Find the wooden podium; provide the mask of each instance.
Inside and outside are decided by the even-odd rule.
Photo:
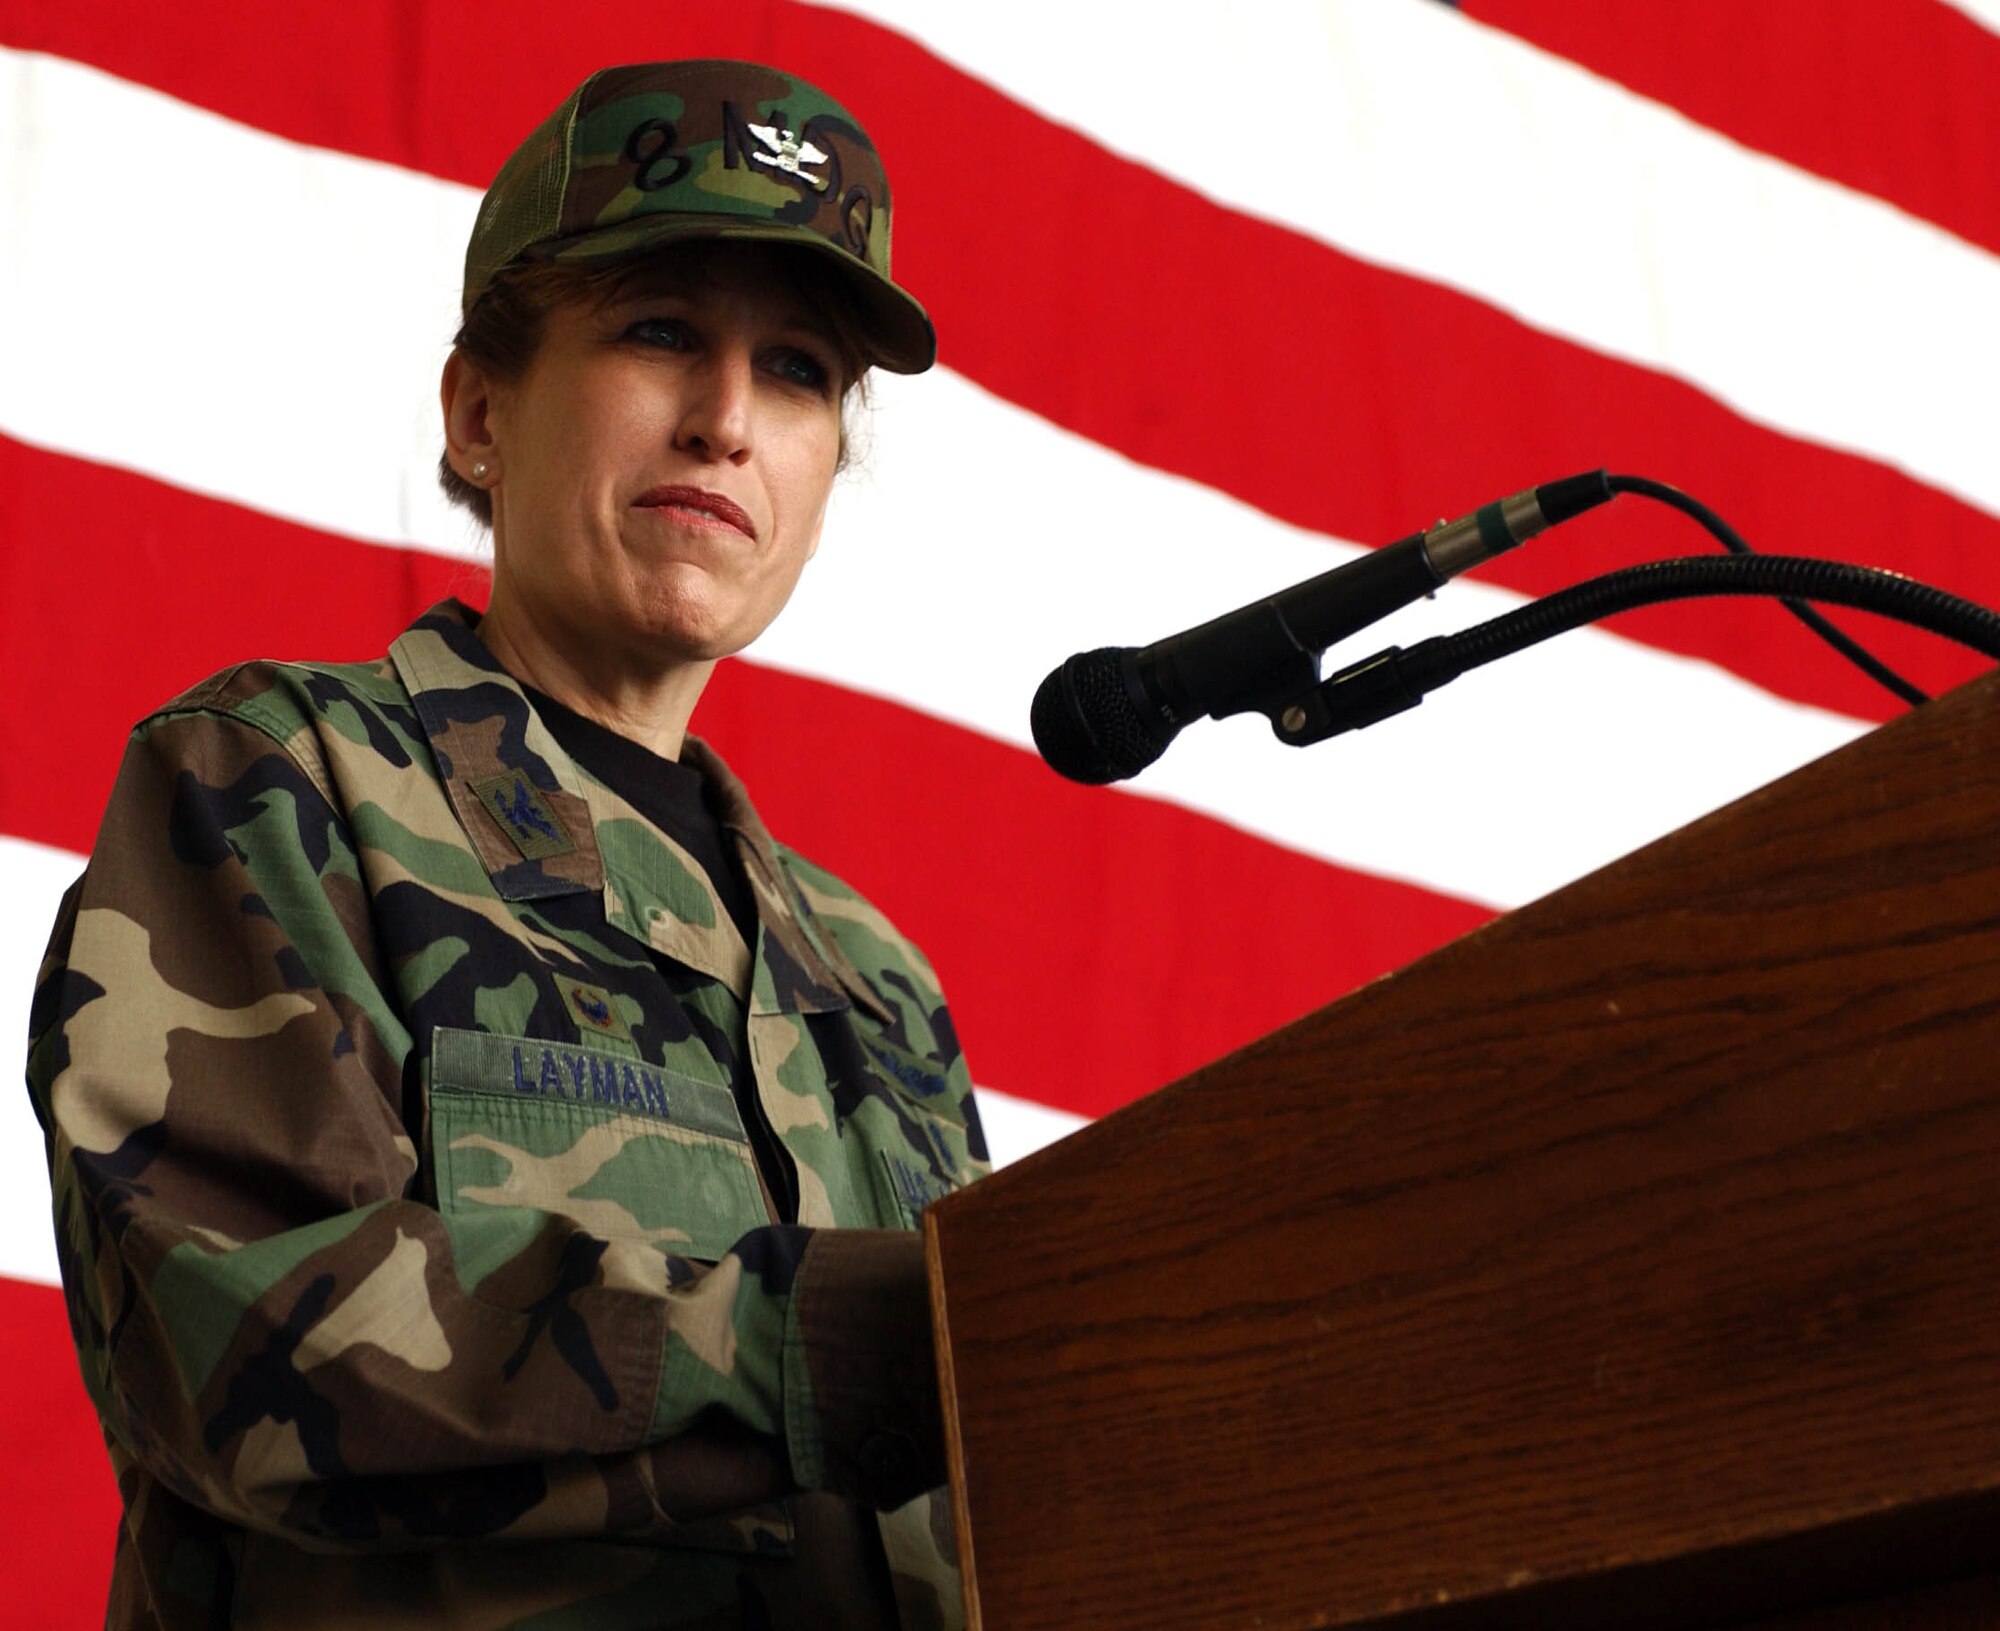
[[[1783,1626],[1790,1630],[2000,1627],[2000,676],[1991,676],[1158,1092],[928,1211],[926,1225],[970,1623],[987,1631]]]

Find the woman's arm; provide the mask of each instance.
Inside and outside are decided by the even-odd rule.
[[[555,1214],[505,1205],[444,1217],[421,1192],[422,1091],[373,936],[359,855],[307,742],[287,745],[237,720],[193,711],[152,720],[134,736],[89,870],[65,903],[36,998],[29,1076],[48,1139],[65,1284],[85,1379],[110,1435],[175,1493],[228,1519],[323,1547],[409,1547],[481,1535],[671,1534],[676,1523],[748,1505],[810,1482],[891,1506],[939,1479],[935,1405],[917,1240],[905,1235],[756,1228],[713,1267],[597,1238]],[[895,1467],[861,1451],[887,1434],[917,1446]]]

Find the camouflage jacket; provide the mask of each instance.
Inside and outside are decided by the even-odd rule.
[[[831,1627],[959,1623],[916,1214],[928,1199],[984,1170],[984,1144],[949,1017],[924,957],[849,888],[773,842],[732,776],[692,738],[756,896],[760,927],[752,949],[679,846],[566,756],[453,602],[424,616],[374,665],[245,664],[200,685],[136,728],[89,868],[64,902],[34,998],[28,1079],[47,1138],[69,1317],[125,1501],[108,1622],[114,1626]],[[774,1214],[728,1081],[744,1048],[766,1119],[796,1176],[797,1223]]]

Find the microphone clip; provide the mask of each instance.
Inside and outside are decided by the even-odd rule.
[[[1364,728],[1419,705],[1432,685],[1423,684],[1409,670],[1402,647],[1389,647],[1349,666],[1320,682],[1264,709],[1280,742],[1301,748],[1353,730]]]

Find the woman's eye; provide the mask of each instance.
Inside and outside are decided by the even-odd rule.
[[[642,319],[630,325],[626,331],[627,336],[646,344],[672,349],[686,349],[692,342],[692,336],[687,324],[679,319],[654,317]]]
[[[810,353],[788,348],[778,356],[776,370],[789,382],[811,390],[824,390],[830,381],[831,369]]]

